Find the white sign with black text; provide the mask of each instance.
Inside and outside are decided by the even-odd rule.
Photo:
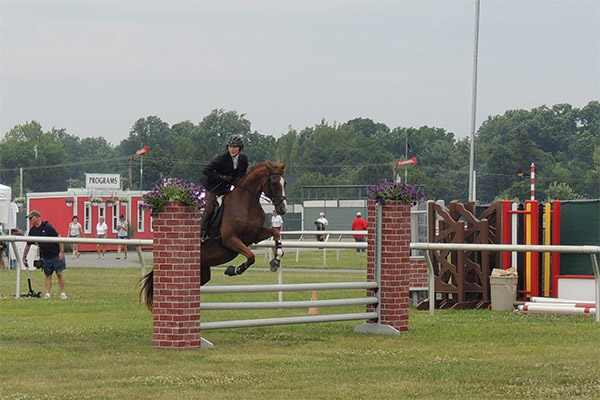
[[[90,173],[86,173],[86,188],[97,189],[121,189],[121,178],[119,174],[112,174]]]

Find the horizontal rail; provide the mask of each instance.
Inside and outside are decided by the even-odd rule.
[[[461,250],[484,251],[506,251],[529,252],[545,252],[568,253],[600,254],[600,246],[595,246],[583,245],[579,246],[555,245],[519,245],[497,244],[475,244],[453,243],[410,243],[410,248],[416,250]]]
[[[377,312],[365,312],[363,313],[333,314],[325,315],[304,316],[294,317],[270,318],[262,319],[240,320],[210,322],[200,323],[200,331],[209,330],[252,327],[282,325],[327,322],[333,322],[357,320],[371,320],[379,318]]]
[[[68,237],[48,237],[32,236],[10,235],[0,236],[0,242],[11,242],[11,248],[14,253],[15,259],[17,264],[15,288],[15,298],[20,298],[21,276],[21,271],[23,268],[21,255],[16,245],[17,242],[36,243],[61,243],[84,244],[109,244],[125,246],[135,246],[141,268],[142,275],[145,275],[145,262],[141,248],[141,246],[153,246],[153,240],[145,239],[119,239],[115,238],[111,239]]]
[[[0,236],[0,241],[12,242],[47,243],[64,243],[87,244],[109,244],[122,245],[145,246],[153,246],[153,239],[126,239],[108,238],[104,239],[96,238],[55,237],[24,236],[11,235]]]
[[[215,302],[201,303],[201,310],[238,310],[261,309],[292,309],[297,308],[326,307],[349,306],[376,304],[378,301],[376,297],[364,297],[362,298],[332,299],[328,300],[293,301],[273,302],[225,302],[219,303]]]
[[[281,284],[259,285],[243,285],[221,286],[202,286],[200,290],[201,294],[218,293],[248,293],[271,292],[301,291],[318,290],[341,290],[364,289],[373,289],[377,288],[377,282],[331,282],[329,283],[315,283],[293,284]]]
[[[361,231],[355,230],[356,231],[350,230],[328,230],[322,231],[312,230],[310,231],[281,231],[280,234],[283,235],[328,235],[326,234],[333,235],[351,236],[358,235],[368,235],[368,231],[364,230],[359,230]]]
[[[11,242],[48,243],[65,243],[88,244],[105,244],[122,245],[145,246],[153,246],[153,239],[128,239],[106,238],[107,239],[96,238],[51,237],[25,236],[7,235],[1,237],[1,241]],[[281,243],[284,248],[319,248],[342,249],[358,249],[367,248],[367,242],[328,242],[306,241],[293,241],[283,240]],[[272,240],[266,240],[253,245],[253,247],[275,247],[275,242]]]

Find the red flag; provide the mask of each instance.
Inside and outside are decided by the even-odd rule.
[[[149,153],[149,149],[147,145],[141,149],[136,151],[136,153],[135,153],[137,157],[140,157],[141,155]]]
[[[417,158],[415,157],[410,158],[412,159],[398,161],[396,164],[398,166],[403,166],[413,164],[417,164]]]

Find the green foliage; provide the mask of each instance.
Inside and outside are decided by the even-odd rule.
[[[576,193],[568,184],[564,183],[553,182],[546,190],[547,201],[560,200],[573,200],[580,199],[583,197]]]
[[[248,155],[251,165],[266,160],[286,162],[287,194],[289,202],[303,201],[303,186],[330,185],[373,185],[385,178],[393,181],[395,172],[404,182],[417,185],[432,199],[467,201],[470,144],[467,138],[458,140],[453,133],[438,127],[390,127],[367,118],[355,118],[340,124],[323,121],[299,131],[291,129],[279,138],[252,131],[250,121],[241,112],[216,109],[197,123],[182,121],[171,126],[155,115],[135,120],[128,137],[114,147],[102,137],[81,139],[61,129],[46,131],[35,121],[16,126],[7,133],[0,143],[0,182],[11,185],[16,194],[19,188],[19,167],[24,169],[24,192],[62,190],[83,185],[85,172],[119,173],[127,183],[124,188],[140,189],[140,163],[143,158],[143,185],[145,190],[161,182],[161,175],[177,176],[190,182],[199,182],[205,165],[216,155],[224,152],[226,138],[232,134],[243,134],[246,145],[243,151]],[[477,199],[484,203],[500,197],[528,199],[529,170],[531,163],[535,163],[537,198],[543,198],[546,189],[553,183],[568,185],[576,194],[586,198],[600,198],[600,102],[592,101],[581,109],[565,104],[538,107],[531,110],[508,110],[502,115],[490,116],[479,128],[475,143],[475,162]],[[394,168],[396,161],[417,156],[418,165]],[[141,157],[135,157],[135,152],[147,144],[151,152]]]

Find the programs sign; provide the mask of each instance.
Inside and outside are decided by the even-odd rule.
[[[110,174],[90,173],[86,173],[86,188],[101,189],[121,189],[121,179],[119,174]]]

